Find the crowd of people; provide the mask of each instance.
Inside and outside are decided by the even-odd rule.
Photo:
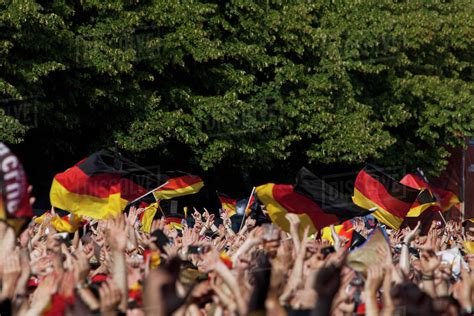
[[[259,224],[249,216],[238,232],[232,229],[231,220],[224,212],[219,219],[205,211],[192,213],[192,225],[185,224],[181,229],[167,224],[165,218],[153,220],[151,233],[142,232],[139,216],[145,210],[132,207],[129,211],[117,217],[106,220],[89,220],[74,233],[58,233],[50,223],[55,211],[49,212],[39,221],[33,220],[19,236],[4,222],[0,222],[1,315],[213,315],[453,315],[470,314],[472,310],[474,278],[474,257],[465,245],[474,238],[469,222],[464,228],[461,222],[450,220],[444,226],[434,221],[426,235],[420,235],[420,225],[412,229],[406,227],[399,230],[384,229],[387,242],[377,246],[376,255],[363,270],[351,268],[347,263],[350,241],[332,229],[332,238],[321,239],[319,234],[312,235],[301,233],[299,216],[292,214],[286,215],[292,231],[286,233],[273,224]],[[375,226],[365,225],[364,218],[353,218],[352,229],[369,240]],[[441,253],[454,249],[460,253],[461,261],[456,263]]]

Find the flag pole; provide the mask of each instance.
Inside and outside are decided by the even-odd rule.
[[[246,215],[247,212],[246,212],[252,199],[252,197],[255,191],[256,187],[254,186],[249,197],[246,207],[245,207],[243,216],[239,230],[239,232],[242,228],[245,221]]]
[[[130,204],[135,203],[137,201],[141,199],[147,195],[163,187],[169,183],[167,182],[164,183],[156,188],[151,190],[144,194],[132,201],[127,204]]]
[[[157,201],[157,205],[162,214],[164,218],[166,218],[166,214],[165,216],[164,212],[161,207],[159,203],[159,201]]]
[[[447,223],[445,219],[444,216],[443,216],[441,211],[438,211],[439,214],[443,221],[446,227]]]

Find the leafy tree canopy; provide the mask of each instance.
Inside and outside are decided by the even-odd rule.
[[[358,164],[368,161],[389,165],[420,166],[433,175],[445,167],[449,147],[461,146],[464,136],[472,134],[474,113],[472,72],[473,62],[473,2],[469,0],[445,1],[330,1],[234,0],[230,1],[106,0],[4,0],[0,4],[0,139],[10,143],[29,142],[41,144],[41,149],[52,154],[85,152],[117,142],[122,149],[137,155],[155,153],[165,160],[185,155],[182,161],[206,170],[219,166],[268,168],[289,162],[297,164]]]

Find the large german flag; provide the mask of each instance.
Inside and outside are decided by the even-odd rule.
[[[460,201],[459,198],[452,192],[435,187],[429,184],[420,177],[416,175],[412,174],[406,174],[400,182],[410,187],[421,190],[425,191],[429,191],[435,198],[437,203],[434,203],[440,208],[433,208],[433,210],[438,211],[438,210],[445,211],[449,210],[453,206],[461,202]],[[410,210],[409,217],[412,212]],[[431,203],[428,207],[433,205]]]
[[[355,205],[350,196],[338,191],[333,187],[314,174],[303,166],[298,173],[295,186],[295,191],[306,196],[318,204],[322,211],[328,214],[332,214],[338,217],[341,222],[355,217],[369,215],[370,211]]]
[[[231,198],[224,194],[218,192],[217,194],[221,203],[221,207],[224,212],[226,212],[228,217],[230,217],[236,214],[237,212],[237,200]]]
[[[109,151],[104,149],[93,154],[62,173],[58,174],[54,177],[50,193],[50,197],[51,205],[57,208],[68,211],[76,215],[86,216],[97,219],[103,219],[110,216],[114,216],[122,212],[128,202],[146,193],[146,189],[135,183],[127,177],[127,173],[115,167],[113,161],[113,154]]]
[[[360,171],[356,179],[355,183],[353,199],[354,203],[363,208],[369,209],[377,208],[373,215],[381,222],[395,229],[398,229],[420,193],[420,191],[409,187],[400,183],[386,174],[378,168],[372,165],[367,165],[364,169]]]
[[[200,177],[193,175],[184,175],[177,177],[168,179],[166,185],[153,192],[155,199],[159,200],[166,199],[170,199],[186,195],[198,193],[200,189],[204,186],[204,182]]]
[[[334,215],[324,213],[320,206],[307,197],[294,191],[293,185],[277,184],[269,183],[256,188],[256,193],[258,198],[265,206],[269,216],[273,222],[279,226],[285,231],[289,232],[290,228],[290,224],[285,217],[287,213],[293,213],[298,215],[301,221],[300,232],[302,234],[306,226],[310,226],[310,235],[324,227],[339,222],[339,219]]]

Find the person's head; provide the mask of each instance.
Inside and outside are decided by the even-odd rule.
[[[434,309],[438,315],[449,316],[456,316],[461,315],[462,311],[462,309],[458,301],[451,296],[442,296],[444,297],[439,297],[433,300],[433,305]]]
[[[422,291],[413,283],[409,282],[406,282],[393,286],[390,293],[392,297],[394,305],[400,307],[399,312],[404,315],[434,315],[436,314],[433,307],[433,303],[431,297],[427,294]]]
[[[464,223],[464,234],[467,242],[468,241],[474,241],[474,223],[470,220],[466,220]]]

